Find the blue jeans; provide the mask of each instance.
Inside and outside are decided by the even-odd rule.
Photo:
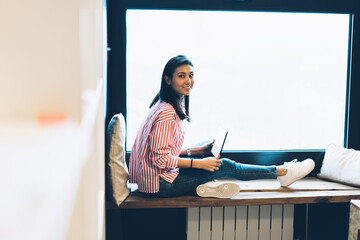
[[[232,178],[240,180],[270,179],[277,179],[277,171],[276,166],[265,166],[242,164],[238,162],[235,162],[229,159],[223,158],[221,165],[217,171],[212,172],[200,169],[186,168],[181,168],[178,177],[171,183],[170,183],[160,177],[159,180],[159,192],[151,194],[152,196],[165,197],[172,197],[179,196],[187,194],[194,194],[197,186],[216,179],[225,178]]]

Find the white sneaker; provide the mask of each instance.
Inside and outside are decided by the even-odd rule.
[[[297,159],[294,160],[290,162],[285,162],[284,165],[287,170],[287,174],[283,176],[278,176],[277,178],[281,185],[281,186],[286,187],[290,185],[296,181],[304,177],[310,173],[314,168],[315,166],[315,162],[311,159],[307,159],[301,162],[298,162]]]
[[[229,182],[213,181],[203,184],[199,185],[196,189],[198,196],[203,197],[226,198],[231,198],[237,195],[240,191],[240,186],[233,182]]]

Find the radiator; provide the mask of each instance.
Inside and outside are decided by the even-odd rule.
[[[187,208],[187,240],[293,240],[293,228],[294,204],[286,204],[284,205],[263,205],[251,206],[217,207]]]

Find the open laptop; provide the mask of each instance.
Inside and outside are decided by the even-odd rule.
[[[215,157],[220,156],[221,156],[222,151],[228,134],[228,131],[225,130],[220,127],[219,127],[211,152]]]

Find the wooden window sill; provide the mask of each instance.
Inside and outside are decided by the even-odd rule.
[[[328,203],[349,202],[353,199],[360,199],[360,188],[358,188],[342,184],[328,181],[313,177],[309,177],[298,181],[287,188],[282,188],[276,180],[260,180],[246,181],[230,180],[239,184],[241,189],[240,193],[233,198],[229,199],[203,198],[191,195],[178,197],[166,198],[149,197],[137,191],[132,192],[128,198],[118,207],[113,203],[109,201],[105,204],[107,209],[140,208],[187,208],[198,207],[221,206],[239,206],[277,204],[294,204],[317,203]]]

